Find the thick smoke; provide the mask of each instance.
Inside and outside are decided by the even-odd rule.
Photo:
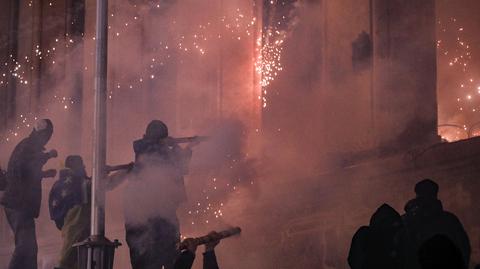
[[[225,240],[218,246],[218,255],[221,268],[274,268],[281,261],[283,268],[295,268],[311,259],[322,268],[346,268],[346,253],[351,236],[358,225],[366,223],[374,209],[383,202],[389,202],[400,212],[410,193],[403,192],[393,199],[391,191],[399,186],[406,190],[419,174],[407,180],[398,179],[399,185],[380,180],[381,174],[395,167],[388,163],[380,170],[367,166],[357,170],[351,167],[334,177],[326,172],[348,166],[352,154],[376,147],[371,116],[370,74],[368,70],[353,70],[351,59],[351,45],[359,33],[369,29],[368,1],[286,1],[294,7],[277,12],[281,15],[261,18],[248,0],[216,1],[133,1],[111,1],[110,11],[108,129],[108,164],[128,163],[134,159],[132,141],[141,138],[149,121],[155,119],[165,120],[173,137],[200,135],[208,136],[209,140],[194,147],[189,173],[185,178],[187,199],[178,212],[182,236],[202,235],[214,230],[238,225],[244,229],[240,238]],[[45,93],[38,113],[28,114],[30,124],[35,117],[50,117],[54,122],[55,132],[49,147],[59,150],[59,158],[49,163],[46,168],[60,168],[66,154],[80,153],[90,167],[92,149],[94,16],[89,12],[83,47],[48,58],[60,65],[49,65],[44,80]],[[158,213],[172,215],[167,205],[181,196],[175,185],[158,180],[166,171],[158,166],[139,175],[142,181],[132,180],[107,194],[107,236],[124,241],[124,220],[135,222]],[[259,24],[271,18],[271,24],[284,16],[288,18],[277,37],[285,37],[279,59],[282,67],[266,89],[267,106],[263,109],[262,96],[254,61],[258,58],[257,43]],[[72,54],[84,55],[82,112],[72,115],[70,97],[73,81],[65,72],[62,64],[70,64]],[[1,144],[0,163],[4,168],[15,144],[30,131],[29,125],[19,124],[23,127],[8,134],[9,142]],[[38,236],[60,241],[60,236],[49,219],[45,199],[38,223]],[[115,268],[129,268],[128,248],[124,244],[117,252]],[[163,193],[154,204],[137,204],[142,196],[153,196]],[[72,122],[80,123],[80,142],[72,136]],[[124,197],[124,188],[134,188],[140,197]],[[45,195],[53,183],[45,181]],[[55,260],[55,255],[48,254],[45,259]],[[379,187],[368,189],[377,183]]]
[[[313,1],[294,7],[299,19],[290,18],[279,36],[285,37],[283,50],[280,58],[283,68],[268,88],[268,106],[261,112],[260,91],[255,80],[255,56],[257,24],[262,22],[248,1],[162,1],[158,9],[154,3],[115,2],[111,8],[109,54],[109,116],[108,164],[124,163],[133,160],[132,141],[142,137],[147,123],[152,119],[162,119],[170,127],[172,136],[207,135],[211,139],[195,148],[189,174],[186,178],[187,201],[178,213],[184,236],[203,235],[211,230],[240,225],[244,231],[242,237],[223,241],[217,250],[220,261],[225,268],[272,268],[277,254],[288,246],[289,235],[279,239],[271,250],[265,249],[267,242],[288,223],[304,190],[309,188],[309,179],[324,166],[323,147],[329,143],[320,135],[329,128],[316,126],[324,117],[318,101],[328,97],[321,94],[323,84],[320,67],[328,52],[322,50],[323,39],[318,21],[323,11],[320,4]],[[145,218],[164,207],[153,205],[140,205],[127,201],[136,197],[122,197],[126,184],[108,194],[107,207],[107,234],[124,242],[124,220]],[[70,111],[57,103],[55,99],[44,106],[49,109],[40,115],[53,119],[56,129],[50,147],[56,147],[61,154],[57,162],[49,165],[58,168],[72,142],[68,132]],[[81,153],[88,164],[91,159],[91,137],[93,94],[91,85],[84,85],[83,111],[77,118],[82,124]],[[131,187],[138,188],[138,195],[156,195],[160,189],[164,193],[175,193],[168,184],[155,180],[161,171],[148,171],[145,182],[133,183]],[[84,82],[92,81],[93,22],[89,21],[84,41],[85,69]],[[72,82],[64,78],[59,70],[53,70],[49,78],[52,93],[59,93],[60,99],[67,94]],[[43,236],[54,229],[43,207],[38,235]],[[128,249],[124,246],[117,251],[116,267],[128,268]],[[124,206],[133,206],[132,215],[124,216]],[[167,204],[174,196],[162,196],[160,204]],[[260,113],[263,113],[264,127],[259,124]],[[342,45],[349,48],[351,40],[347,39]],[[285,17],[291,16],[293,10],[287,10]],[[46,193],[51,185],[44,184]],[[1,154],[5,161],[9,154]],[[344,81],[345,87],[354,87]],[[252,25],[252,17],[258,18]]]

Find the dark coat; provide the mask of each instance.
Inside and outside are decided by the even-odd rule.
[[[362,269],[366,259],[367,252],[368,240],[370,232],[370,228],[367,226],[361,226],[354,235],[352,239],[348,257],[348,263],[351,269]]]
[[[7,171],[7,184],[4,195],[0,203],[8,208],[21,211],[34,218],[39,216],[42,193],[41,182],[43,175],[42,168],[49,158],[48,154],[44,152],[43,146],[36,142],[31,135],[21,141],[15,148],[9,160]]]
[[[181,191],[177,198],[178,198],[177,205],[186,200],[186,193],[184,183],[184,177],[188,172],[188,165],[192,156],[192,150],[188,148],[186,149],[181,148],[178,144],[169,142],[169,137],[161,141],[156,141],[144,138],[134,141],[133,146],[135,154],[135,166],[133,171],[137,173],[141,172],[142,169],[149,166],[154,166],[165,167],[165,170],[170,172],[171,179],[180,187]]]
[[[445,235],[450,239],[461,252],[465,263],[468,265],[470,259],[471,249],[468,236],[463,226],[457,217],[453,214],[444,210],[441,201],[435,198],[429,197],[418,197],[408,202],[405,207],[406,212],[403,216],[404,224],[406,228],[410,243],[409,249],[413,250],[410,254],[409,262],[411,268],[419,268],[417,253],[421,246],[428,240],[436,235]]]
[[[71,209],[77,205],[86,204],[89,202],[90,190],[91,186],[90,182],[86,177],[84,173],[76,173],[70,169],[64,169],[60,171],[59,179],[54,184],[49,194],[49,206],[50,218],[55,222],[58,229],[63,227],[65,217],[70,209]]]
[[[392,208],[385,204],[378,208],[371,218],[369,227],[363,226],[356,232],[352,240],[351,246],[348,259],[348,263],[352,269],[399,269],[403,268],[404,255],[403,238],[403,229],[400,215]]]
[[[146,138],[145,138],[134,141],[133,146],[135,154],[135,161],[141,168],[142,162],[145,162],[139,157],[143,156],[147,156],[154,157],[155,161],[160,162],[164,165],[169,165],[176,168],[181,176],[185,175],[188,171],[187,167],[192,155],[191,149],[182,149],[178,144],[174,143],[170,143],[170,137],[160,141],[151,140]]]

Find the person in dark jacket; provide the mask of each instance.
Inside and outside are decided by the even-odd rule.
[[[421,267],[418,261],[418,252],[421,246],[429,239],[437,235],[443,235],[449,238],[461,252],[466,266],[469,264],[471,249],[469,239],[467,234],[458,218],[453,214],[444,210],[441,201],[437,198],[439,187],[437,183],[429,179],[425,179],[416,184],[415,189],[416,197],[405,204],[405,213],[403,216],[403,221],[406,228],[408,238],[409,246],[406,248],[410,250],[407,257],[407,267],[413,269]]]
[[[79,155],[71,155],[66,158],[65,165],[66,168],[60,171],[59,178],[52,187],[49,197],[49,203],[50,217],[55,223],[58,229],[62,231],[63,244],[60,255],[59,268],[72,269],[78,267],[77,254],[72,245],[85,239],[89,236],[90,226],[90,203],[91,181],[86,172],[83,160]]]
[[[351,269],[363,269],[366,259],[368,246],[368,240],[370,232],[370,226],[361,226],[355,233],[352,239],[349,252],[347,261]]]
[[[187,245],[187,249],[183,250],[178,257],[174,265],[174,269],[191,269],[195,258],[195,254],[198,245],[194,238],[186,238],[183,243]],[[215,253],[215,247],[219,244],[220,240],[217,240],[210,243],[205,244],[205,251],[203,254],[204,259],[203,260],[203,269],[219,269]],[[208,236],[212,237],[214,238],[219,236],[215,231],[211,231]]]
[[[348,258],[348,263],[352,269],[382,269],[386,268],[395,269],[399,269],[403,268],[404,255],[403,252],[403,227],[401,217],[393,208],[386,204],[382,204],[371,217],[369,226],[362,226],[355,234],[352,240]]]
[[[188,146],[184,148],[172,142],[168,134],[168,128],[164,123],[158,120],[150,122],[142,139],[137,140],[133,144],[135,155],[135,166],[130,177],[124,193],[124,205],[126,240],[129,247],[131,264],[133,269],[154,269],[161,268],[172,269],[175,259],[179,255],[176,246],[180,242],[179,224],[176,214],[178,207],[186,198],[184,182],[184,176],[188,171],[187,167],[193,152]]]
[[[65,161],[65,169],[60,170],[59,178],[53,185],[49,195],[49,206],[50,216],[62,233],[63,243],[60,255],[59,268],[64,269],[71,269],[78,268],[78,261],[77,252],[73,245],[84,240],[88,237],[90,232],[91,206],[91,178],[87,176],[84,163],[82,157],[77,155],[69,155]],[[106,188],[108,189],[113,180],[121,180],[117,177],[124,177],[134,164],[129,165],[114,171],[121,171],[108,176],[106,183]],[[108,173],[113,172],[108,166]]]
[[[7,219],[15,238],[15,247],[8,269],[37,269],[37,253],[38,249],[36,239],[35,224],[35,220],[39,215],[42,193],[41,183],[43,178],[52,177],[56,176],[56,170],[43,171],[42,169],[46,162],[51,158],[57,157],[57,153],[54,149],[46,153],[44,148],[50,139],[53,133],[53,125],[51,121],[47,119],[43,119],[38,122],[36,126],[29,136],[21,141],[15,148],[9,160],[7,171],[7,184],[4,195],[0,202],[4,206]]]

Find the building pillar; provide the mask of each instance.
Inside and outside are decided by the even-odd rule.
[[[77,154],[81,151],[82,145],[81,133],[82,125],[83,103],[83,94],[84,50],[85,16],[85,0],[67,0],[66,7],[65,44],[67,45],[65,53],[65,70],[69,88],[67,91],[71,101],[68,105],[70,108],[70,112],[67,117],[68,131],[68,137],[70,138],[69,151]]]
[[[438,140],[437,129],[436,68],[435,0],[373,0],[373,22],[374,64],[375,68],[374,81],[376,135],[379,143],[385,148],[403,148],[430,144]]]
[[[1,29],[8,33],[7,38],[7,42],[1,50],[2,52],[0,56],[1,63],[0,70],[0,127],[0,131],[5,131],[16,115],[16,87],[17,89],[16,79],[11,75],[15,67],[15,60],[17,59],[18,51],[19,12],[19,1],[6,1],[1,4],[7,12],[0,14],[1,22]]]

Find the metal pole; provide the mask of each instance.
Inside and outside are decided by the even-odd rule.
[[[95,58],[95,99],[94,122],[93,169],[91,204],[91,217],[90,238],[92,242],[104,238],[105,232],[105,193],[102,185],[102,181],[105,175],[106,159],[106,102],[107,80],[107,52],[108,30],[107,25],[108,13],[108,4],[107,0],[97,0],[96,11],[96,39],[95,49],[96,53]],[[88,248],[87,269],[102,269],[102,261],[96,259],[101,259],[102,254],[97,255],[92,247]]]
[[[91,228],[91,236],[104,236],[105,232],[104,211],[105,193],[101,182],[105,176],[106,154],[106,121],[107,63],[107,46],[108,30],[107,25],[108,13],[108,4],[107,0],[97,0],[96,23],[96,44],[95,73],[95,100],[94,123],[94,141],[93,164],[92,197]]]
[[[107,49],[108,27],[107,23],[108,15],[108,4],[107,0],[97,0],[96,21],[96,43],[95,48],[96,52],[95,63],[95,100],[94,123],[93,177],[92,182],[91,207],[91,222],[90,237],[86,240],[73,246],[78,248],[79,258],[79,268],[84,269],[112,269],[114,260],[114,252],[117,247],[121,245],[116,239],[113,243],[105,237],[105,190],[103,182],[106,175],[106,112],[107,90]]]

